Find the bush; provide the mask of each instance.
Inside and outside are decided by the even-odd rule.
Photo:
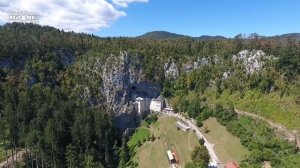
[[[151,140],[152,142],[155,141],[156,137],[155,138],[154,134],[151,135]]]
[[[200,146],[196,146],[191,155],[192,160],[194,165],[193,167],[207,167],[209,162],[210,157],[207,149],[202,145]]]
[[[295,101],[299,106],[300,104],[300,96],[295,96]]]
[[[202,121],[198,121],[197,119],[197,123],[196,123],[198,127],[202,127],[203,126],[203,122]]]
[[[218,122],[220,122],[220,124],[224,126],[227,125],[228,122],[235,120],[237,120],[237,115],[234,110],[235,109],[231,108],[226,109],[219,105],[217,105],[213,114],[213,116],[217,118]]]
[[[138,163],[134,161],[133,160],[130,164],[130,167],[138,167]]]
[[[204,128],[204,132],[207,133],[211,132],[210,131],[207,127],[206,125]]]
[[[203,109],[201,114],[200,114],[202,118],[203,121],[208,119],[208,118],[213,116],[213,110],[211,109],[208,108],[210,107],[206,107],[204,108]]]
[[[196,123],[198,127],[202,127],[203,125],[202,121],[203,123],[203,121],[208,119],[209,117],[213,116],[213,111],[206,106],[204,107],[203,107],[202,111],[198,116],[196,119]]]
[[[205,142],[203,138],[201,138],[200,137],[199,142],[200,145],[204,145]]]
[[[142,144],[140,140],[137,142],[137,147],[143,146],[142,145]]]
[[[152,122],[153,123],[156,122],[158,119],[158,114],[153,114],[155,113],[151,114],[146,117],[145,116],[145,120],[149,126]]]

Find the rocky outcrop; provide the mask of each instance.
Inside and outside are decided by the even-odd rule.
[[[138,55],[126,52],[121,52],[118,56],[112,55],[107,58],[103,66],[95,66],[97,67],[101,67],[101,76],[102,82],[101,89],[101,93],[104,97],[105,101],[104,101],[114,114],[116,121],[116,125],[123,131],[127,128],[136,127],[140,121],[140,117],[134,105],[135,98],[140,97],[149,99],[159,97],[161,88],[159,84],[151,82],[147,80],[141,62],[143,62],[143,57]],[[165,77],[167,79],[175,79],[182,73],[188,73],[196,69],[215,64],[221,64],[222,59],[217,56],[213,56],[208,58],[199,58],[195,61],[190,61],[184,64],[179,68],[175,61],[171,61],[164,63]],[[263,64],[262,60],[267,56],[261,51],[250,51],[245,50],[238,53],[237,55],[233,56],[233,62],[240,62],[245,64],[245,68],[249,74],[250,73],[261,68]],[[224,71],[221,79],[225,80],[232,75],[232,71]],[[86,95],[89,95],[89,89],[85,90]]]
[[[179,70],[177,66],[174,62],[168,62],[170,63],[166,63],[164,64],[165,78],[169,79],[172,78],[170,79],[175,79],[177,78],[179,74]]]
[[[131,54],[126,52],[121,52],[120,56],[116,56],[112,55],[107,59],[104,66],[102,78],[103,78],[103,82],[102,91],[106,98],[106,102],[113,112],[115,117],[117,126],[122,130],[132,127],[136,127],[140,119],[132,104],[136,97],[141,97],[152,98],[157,97],[160,93],[160,88],[158,84],[150,82],[145,79],[145,75],[142,68],[140,64],[142,58],[136,55]]]
[[[209,60],[206,58],[198,58],[197,61],[189,62],[186,63],[182,65],[181,72],[186,73],[188,73],[196,69],[202,68],[203,67],[207,65],[209,65]]]
[[[244,51],[240,51],[236,56],[235,54],[232,58],[234,63],[241,62],[245,67],[245,72],[248,74],[250,74],[254,72],[262,69],[264,64],[266,60],[275,59],[273,56],[268,56],[261,50],[254,50],[250,51],[248,50],[242,50]]]

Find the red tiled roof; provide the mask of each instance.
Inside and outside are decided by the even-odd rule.
[[[225,166],[225,168],[239,168],[238,164],[234,162],[228,162]]]

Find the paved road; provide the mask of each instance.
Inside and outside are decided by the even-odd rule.
[[[236,109],[235,108],[235,112],[239,115],[243,115],[248,116],[255,119],[259,119],[266,122],[273,128],[283,133],[287,140],[288,139],[290,141],[296,142],[298,148],[300,148],[300,141],[299,137],[295,136],[297,135],[295,134],[284,126],[280,124],[274,122],[270,120],[258,115],[258,114],[247,112]]]
[[[195,121],[191,120],[189,120],[185,118],[179,114],[178,113],[174,113],[168,112],[170,113],[161,113],[163,114],[174,117],[178,118],[189,124],[190,127],[194,130],[196,135],[199,139],[203,139],[205,141],[204,145],[207,149],[209,153],[211,159],[209,165],[210,167],[214,167],[221,168],[221,165],[219,164],[219,160],[213,148],[214,146],[215,145],[208,142],[208,141],[203,135],[200,131],[195,123]]]

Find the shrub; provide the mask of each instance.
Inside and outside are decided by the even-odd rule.
[[[151,135],[151,140],[152,142],[155,141],[156,137],[155,138],[154,134]]]
[[[204,128],[204,132],[207,133],[211,132],[210,131],[207,127],[206,125]]]
[[[295,96],[295,101],[299,106],[300,104],[300,96]]]
[[[198,121],[197,119],[197,123],[196,123],[198,127],[202,127],[203,126],[203,122],[202,121]]]
[[[146,117],[145,116],[145,121],[148,122],[146,123],[150,125],[152,123],[156,122],[158,119],[158,114],[153,114],[155,113],[151,114]]]
[[[201,138],[200,137],[199,142],[200,145],[204,145],[205,142],[203,138]]]
[[[143,146],[142,145],[142,144],[140,140],[137,142],[137,147]]]

